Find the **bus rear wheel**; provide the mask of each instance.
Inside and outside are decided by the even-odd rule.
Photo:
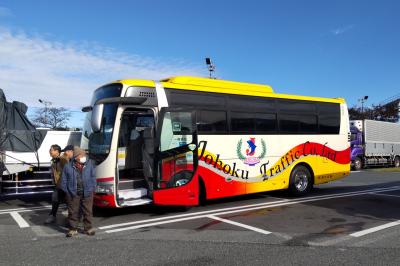
[[[292,171],[290,177],[289,186],[289,190],[292,195],[298,196],[302,196],[306,194],[311,190],[313,186],[312,177],[310,170],[306,167],[302,165],[297,165]]]

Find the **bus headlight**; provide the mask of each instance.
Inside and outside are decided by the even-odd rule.
[[[97,184],[96,188],[95,193],[104,194],[114,194],[114,184],[101,183],[97,183]]]

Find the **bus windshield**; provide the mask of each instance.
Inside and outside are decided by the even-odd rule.
[[[102,119],[101,128],[99,132],[93,132],[91,125],[91,117],[92,113],[90,111],[86,117],[83,132],[82,143],[82,147],[88,150],[90,159],[92,159],[98,164],[106,159],[110,151],[112,136],[114,128],[116,113],[118,108],[118,104],[105,104],[104,106]],[[113,97],[120,97],[122,88],[121,84],[116,83],[104,86],[96,90],[93,96],[91,103],[92,107],[98,100]]]

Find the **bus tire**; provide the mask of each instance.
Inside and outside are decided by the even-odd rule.
[[[362,169],[362,159],[360,157],[356,157],[354,161],[354,170],[359,171]]]
[[[400,168],[400,156],[396,156],[394,162],[394,167],[398,168],[399,166]]]
[[[290,175],[289,186],[289,190],[292,195],[297,196],[302,196],[306,194],[312,189],[313,185],[313,179],[312,175],[310,171],[306,166],[302,165],[297,165],[292,171]]]

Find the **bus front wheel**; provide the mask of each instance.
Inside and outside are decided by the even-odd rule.
[[[312,175],[309,169],[303,165],[297,165],[292,171],[290,176],[289,189],[290,193],[296,196],[301,196],[306,194],[312,189],[313,185],[312,179]]]

